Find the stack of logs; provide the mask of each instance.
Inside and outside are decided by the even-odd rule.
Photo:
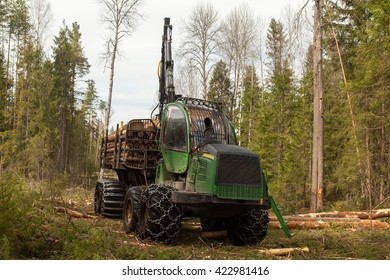
[[[125,143],[119,140],[126,135],[126,129],[122,129],[117,132],[116,131],[112,133],[107,136],[107,143],[105,147],[105,140],[103,138],[103,142],[101,154],[103,156],[105,156],[105,163],[107,164],[114,165],[115,159],[115,151],[116,147],[117,149],[119,148],[116,144],[115,140],[117,139],[117,145],[120,145],[120,149],[121,151],[125,150]],[[105,154],[104,151],[105,148],[106,148]],[[118,136],[115,135],[118,134]],[[119,139],[116,138],[118,137]]]
[[[133,120],[129,122],[125,128],[118,128],[118,130],[108,135],[106,144],[104,138],[103,140],[101,156],[105,158],[105,166],[108,168],[114,168],[118,164],[124,165],[135,168],[142,169],[146,168],[148,161],[156,162],[158,155],[158,147],[155,141],[156,133],[156,125],[150,120],[147,119],[143,120]]]
[[[374,210],[370,212],[358,211],[360,212],[343,211],[339,211],[316,213],[301,214],[295,215],[283,216],[289,229],[315,229],[328,228],[332,226],[337,226],[353,228],[383,228],[385,229],[390,228],[390,224],[386,222],[378,220],[380,218],[386,218],[390,217],[390,209],[382,209],[380,210]],[[274,214],[270,213],[270,219],[269,228],[281,228],[280,224]]]

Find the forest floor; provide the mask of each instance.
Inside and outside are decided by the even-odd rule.
[[[112,219],[96,216],[93,212],[93,190],[73,190],[66,193],[61,206],[94,216],[89,218],[71,218],[73,226],[99,228],[104,234],[99,235],[99,242],[104,242],[104,257],[110,259],[175,259],[179,260],[194,259],[267,259],[320,260],[352,260],[357,259],[390,260],[390,229],[363,229],[347,228],[337,225],[324,229],[311,229],[291,230],[293,237],[287,237],[281,229],[269,229],[268,236],[261,244],[254,246],[234,246],[225,238],[210,239],[201,237],[201,227],[198,219],[187,219],[183,221],[183,226],[177,244],[169,246],[164,245],[148,240],[141,240],[134,234],[126,234],[123,229],[121,219]],[[277,256],[266,253],[269,249],[292,248],[305,248],[309,250],[301,251],[294,251],[282,256]],[[85,235],[81,238],[91,238],[91,236]],[[389,218],[380,220],[390,222]],[[88,254],[83,257],[88,258]]]

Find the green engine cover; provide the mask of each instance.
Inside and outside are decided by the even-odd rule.
[[[187,183],[193,184],[195,192],[212,194],[222,199],[258,200],[262,197],[266,197],[268,193],[265,184],[263,184],[263,180],[259,157],[251,151],[244,148],[233,145],[217,144],[207,144],[197,156],[193,158],[187,175]]]

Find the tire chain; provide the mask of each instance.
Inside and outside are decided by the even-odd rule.
[[[233,241],[241,245],[254,245],[259,243],[264,240],[267,234],[269,221],[268,214],[268,210],[256,209],[250,209],[242,212],[232,224],[230,230],[231,236]]]
[[[146,207],[145,228],[145,237],[149,237],[154,240],[164,242],[162,243],[169,244],[174,243],[177,239],[181,226],[182,211],[179,207],[171,202],[171,193],[173,189],[172,187],[163,185],[152,185],[142,193],[142,203],[144,203]]]

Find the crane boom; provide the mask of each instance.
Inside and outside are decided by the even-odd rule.
[[[179,96],[175,95],[174,79],[173,72],[174,66],[174,62],[172,59],[172,26],[170,23],[170,18],[164,18],[164,23],[162,41],[161,58],[159,70],[159,97],[160,109],[159,118],[160,118],[164,103],[165,104],[174,102]]]

